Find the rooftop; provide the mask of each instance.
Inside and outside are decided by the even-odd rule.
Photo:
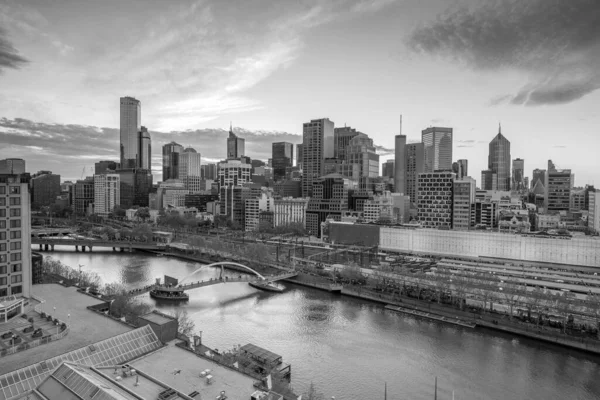
[[[198,356],[189,351],[178,347],[172,344],[158,351],[141,358],[129,364],[133,368],[144,372],[159,381],[187,395],[197,391],[202,399],[215,399],[224,390],[228,399],[247,399],[255,391],[253,379],[241,373],[222,366],[204,358]],[[208,368],[213,379],[213,383],[208,383],[206,378],[199,375]],[[154,396],[146,398],[157,398]]]
[[[168,323],[176,319],[154,311],[139,317],[145,320],[156,324],[161,325]]]
[[[282,361],[282,356],[260,347],[253,344],[246,344],[240,348],[240,350],[248,353],[256,357],[269,364],[278,363]]]

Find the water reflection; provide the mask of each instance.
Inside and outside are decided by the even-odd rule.
[[[214,285],[190,291],[189,302],[179,305],[142,296],[143,300],[167,313],[183,306],[203,333],[203,341],[216,348],[227,349],[238,344],[254,343],[282,355],[285,361],[292,364],[294,388],[304,389],[312,380],[329,396],[346,399],[382,398],[384,380],[388,382],[388,399],[432,399],[434,377],[438,376],[438,399],[450,399],[454,390],[456,399],[600,399],[600,358],[566,350],[526,339],[487,330],[469,330],[417,319],[386,311],[379,305],[285,283],[286,290],[280,294],[261,292],[244,283]],[[119,281],[131,287],[141,287],[166,274],[180,279],[194,271],[200,265],[162,257],[133,254],[55,252],[53,256],[72,266],[84,263],[86,270],[97,271],[106,282]],[[219,276],[219,268],[206,268],[199,271],[191,280],[205,280]]]

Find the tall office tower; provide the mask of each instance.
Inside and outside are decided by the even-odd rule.
[[[422,142],[424,146],[424,157],[425,163],[424,172],[446,171],[450,171],[452,167],[453,135],[453,128],[431,127],[422,131]]]
[[[342,212],[348,210],[348,197],[349,181],[338,174],[330,174],[314,180],[312,197],[309,200],[306,212],[306,228],[309,234],[321,237],[321,223],[326,221],[327,218],[331,218],[337,221],[341,220]]]
[[[31,176],[30,184],[31,190],[31,207],[35,209],[42,207],[51,205],[55,203],[56,199],[61,194],[60,181],[60,175],[54,174],[50,171],[40,171]]]
[[[141,105],[140,101],[132,97],[120,97],[120,160],[121,168],[137,168],[139,161],[139,141],[141,126]]]
[[[474,179],[470,177],[463,177],[465,178],[455,180],[453,184],[453,203],[452,228],[458,230],[468,230],[471,224],[471,206],[475,201],[476,183]]]
[[[302,197],[311,197],[312,191],[313,181],[319,178],[323,175],[325,158],[334,158],[334,123],[327,118],[316,119],[303,124],[303,152],[302,165],[303,169],[302,182]]]
[[[142,169],[121,169],[114,172],[120,176],[120,200],[119,204],[123,209],[132,208],[133,206],[148,207],[149,203],[149,195],[152,189],[152,185],[153,177],[150,170]]]
[[[286,178],[286,169],[293,167],[293,152],[294,146],[292,143],[284,142],[276,142],[272,144],[272,156],[273,172],[274,180],[278,181]]]
[[[151,170],[151,155],[152,157],[151,148],[151,140],[150,135],[146,127],[142,126],[138,134],[139,136],[138,140],[139,146],[138,157],[138,161],[137,168],[139,168]]]
[[[455,179],[455,174],[450,172],[419,173],[417,187],[417,214],[419,222],[424,228],[436,228],[440,227],[450,229],[452,225],[453,197],[453,183]]]
[[[544,169],[534,169],[532,173],[531,188],[532,189],[534,189],[539,180],[539,182],[544,188],[546,185],[546,170]]]
[[[32,277],[31,254],[31,215],[29,185],[30,176],[27,172],[19,174],[0,174],[0,299],[15,294],[15,299],[7,299],[0,304],[0,323],[4,322],[25,312],[25,301],[31,294]]]
[[[346,148],[350,145],[350,140],[356,136],[361,133],[350,127],[342,127],[338,128],[334,128],[334,152],[332,157],[342,160],[346,159]]]
[[[17,158],[9,158],[7,159],[0,160],[0,174],[25,174],[25,160]]]
[[[239,160],[228,160],[218,164],[218,179],[219,189],[226,186],[240,186],[244,184],[252,182],[252,168],[251,164],[243,163]]]
[[[188,147],[179,155],[179,167],[178,174],[179,178],[184,184],[185,189],[191,193],[195,193],[200,191],[202,177],[201,176],[201,154],[197,153],[195,149]]]
[[[238,159],[245,155],[245,139],[239,137],[233,133],[232,125],[231,127],[230,125],[229,136],[227,139],[227,159]]]
[[[458,168],[457,179],[461,179],[468,176],[468,160],[464,159],[459,159],[457,162]]]
[[[395,160],[387,160],[386,162],[382,164],[382,176],[385,178],[392,178],[394,177],[395,167]]]
[[[347,164],[359,164],[359,178],[375,178],[379,176],[379,156],[376,152],[373,142],[366,134],[360,133],[351,139],[346,147],[346,155],[345,160]]]
[[[497,174],[493,171],[489,170],[485,170],[481,172],[481,189],[484,190],[498,190],[497,183],[498,183]]]
[[[406,173],[405,187],[406,193],[404,194],[409,195],[411,204],[416,204],[417,185],[418,175],[424,172],[425,165],[424,144],[422,143],[412,143],[406,145],[406,155],[405,157],[406,165],[405,169]]]
[[[400,193],[407,194],[406,183],[407,150],[406,145],[407,138],[406,135],[396,135],[395,140],[394,181],[394,193]],[[411,197],[411,201],[413,200]]]
[[[94,181],[93,177],[88,177],[83,180],[77,180],[74,186],[74,196],[73,201],[74,207],[74,211],[76,215],[81,216],[87,215],[90,204],[94,203]]]
[[[567,212],[569,211],[570,201],[570,194],[573,187],[574,180],[570,169],[557,169],[552,160],[548,160],[548,169],[546,175],[545,197],[544,202],[547,213],[557,213],[562,211]]]
[[[94,213],[103,216],[108,216],[113,211],[115,206],[120,204],[120,175],[116,174],[99,174],[94,176]]]
[[[504,191],[509,191],[510,189],[511,178],[510,169],[511,162],[510,149],[510,142],[502,135],[500,125],[499,127],[499,131],[495,138],[489,143],[488,169],[492,171],[496,174],[497,183],[496,184],[497,190]]]
[[[216,180],[218,175],[217,172],[217,164],[212,163],[214,164],[205,164],[201,165],[201,176],[203,179],[210,180]]]
[[[162,182],[170,179],[178,179],[179,163],[179,157],[183,150],[183,146],[173,141],[173,142],[164,145],[162,149],[163,163],[163,171]]]
[[[108,160],[104,160],[95,163],[95,170],[94,174],[97,175],[106,173],[110,171],[115,171],[120,168],[120,166],[118,162]]]
[[[600,233],[600,190],[590,190],[588,194],[589,198],[588,211],[589,211],[588,218],[588,229],[596,233]]]
[[[303,148],[303,145],[301,144],[297,144],[296,147],[296,166],[300,168],[300,171],[302,168]]]
[[[524,182],[524,160],[519,158],[512,161],[512,190],[520,191],[526,189]]]

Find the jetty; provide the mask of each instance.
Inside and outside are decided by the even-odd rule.
[[[387,304],[384,308],[392,311],[423,318],[436,321],[448,323],[472,329],[476,327],[476,323],[474,322],[463,320],[457,317],[453,318],[416,310]]]

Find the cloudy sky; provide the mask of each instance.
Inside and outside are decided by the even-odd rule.
[[[195,147],[208,161],[225,157],[225,140],[230,121],[246,142],[247,154],[254,158],[267,159],[272,141],[301,142],[302,123],[314,118],[329,117],[338,126],[350,125],[370,135],[380,147],[383,161],[389,157],[399,126],[399,115],[403,114],[403,132],[413,141],[420,141],[420,131],[429,125],[454,127],[454,159],[468,158],[470,174],[479,181],[481,170],[487,167],[487,145],[497,132],[499,121],[512,146],[512,158],[524,158],[528,176],[535,167],[545,168],[550,158],[561,168],[571,168],[576,175],[576,184],[600,183],[599,139],[600,69],[600,6],[596,0],[285,0],[198,1],[184,0],[0,0],[0,157],[25,157],[29,170],[50,169],[68,179],[76,179],[98,159],[118,159],[119,97],[129,95],[142,101],[142,123],[150,129],[153,141],[153,170],[161,172],[160,147],[171,140]]]

